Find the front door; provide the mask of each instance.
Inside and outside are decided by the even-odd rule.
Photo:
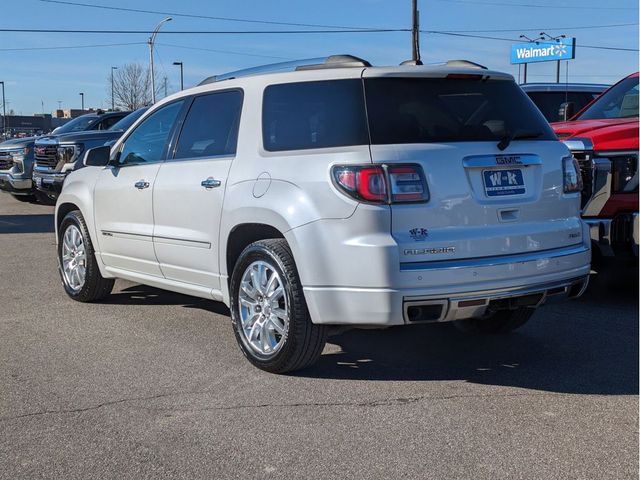
[[[238,127],[242,103],[242,92],[234,90],[196,96],[187,113],[172,157],[162,164],[156,179],[153,198],[153,207],[155,222],[153,236],[156,254],[163,274],[168,279],[219,290],[220,286],[219,251],[219,228],[227,178],[236,150]]]
[[[94,196],[95,208],[95,222],[102,261],[108,267],[151,275],[162,276],[154,250],[152,238],[153,232],[153,189],[160,166],[166,155],[169,139],[184,102],[181,100],[162,107],[151,114],[128,136],[120,146],[112,164],[101,172],[96,184]]]

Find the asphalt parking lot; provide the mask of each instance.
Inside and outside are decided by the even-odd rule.
[[[331,338],[317,366],[292,376],[276,376],[259,371],[245,361],[235,343],[226,308],[220,304],[122,282],[106,302],[90,305],[75,303],[64,295],[56,270],[52,207],[20,203],[5,194],[0,196],[0,360],[0,478],[131,478],[154,477],[193,478],[579,478],[607,479],[638,478],[638,322],[636,287],[540,309],[528,325],[510,336],[478,337],[462,335],[449,325],[417,326],[379,331],[353,331]]]

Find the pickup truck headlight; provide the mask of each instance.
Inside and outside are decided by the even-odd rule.
[[[564,193],[576,193],[582,191],[583,185],[582,178],[579,165],[577,161],[574,157],[565,157],[562,162],[563,168],[563,185]]]
[[[78,157],[81,152],[81,148],[76,145],[64,145],[57,148],[57,158],[59,162],[68,163],[73,163]]]
[[[10,152],[13,161],[16,162],[23,162],[25,157],[28,153],[29,149],[27,148],[20,148],[22,149],[15,150]]]
[[[610,159],[612,163],[612,191],[616,193],[624,193],[633,192],[638,190],[638,159],[636,155],[625,155],[623,156],[611,156]]]

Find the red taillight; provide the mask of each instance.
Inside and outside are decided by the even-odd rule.
[[[403,165],[399,166],[389,166],[388,171],[390,186],[390,191],[392,202],[419,202],[428,200],[428,192],[423,172],[421,167],[417,165]]]
[[[387,193],[384,171],[381,167],[364,167],[359,170],[356,178],[357,180],[357,191],[364,200],[372,202],[382,202],[386,201]]]
[[[412,165],[374,166],[361,166],[357,165],[351,166],[335,166],[332,171],[336,183],[340,189],[355,199],[375,203],[389,203],[422,202],[429,201],[428,191],[424,174],[420,165]]]

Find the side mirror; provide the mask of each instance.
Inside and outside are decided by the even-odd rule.
[[[565,102],[560,105],[558,113],[560,121],[567,121],[572,118],[575,114],[575,102]]]
[[[90,149],[86,153],[83,162],[85,166],[96,166],[100,167],[108,165],[110,158],[110,150],[111,150],[109,146],[102,146]]]

